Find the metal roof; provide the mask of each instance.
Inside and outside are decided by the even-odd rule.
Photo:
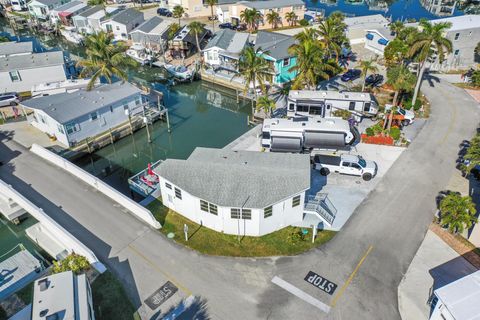
[[[169,27],[171,24],[171,22],[164,20],[157,16],[154,16],[141,24],[136,28],[132,31],[130,33],[138,32],[147,33],[145,34],[151,33],[155,33],[160,35],[164,33]]]
[[[55,11],[60,12],[73,12],[87,6],[86,4],[80,1],[71,1],[71,2],[64,4],[56,8],[55,7]],[[73,10],[69,10],[73,8],[75,9]],[[77,7],[79,8],[76,8]]]
[[[128,24],[133,21],[139,18],[140,16],[143,20],[144,15],[143,12],[141,12],[133,8],[129,8],[121,11],[112,17],[111,16],[111,20],[124,25]]]
[[[44,5],[49,6],[57,4],[61,3],[60,2],[59,0],[35,0],[35,1]]]
[[[202,148],[200,147],[195,149],[187,160],[166,159],[154,171],[162,177],[178,187],[194,196],[220,206],[229,207],[264,208],[289,198],[310,188],[310,157],[306,154],[295,154],[243,151],[236,151],[221,149]]]
[[[298,90],[290,90],[288,97],[289,100],[302,100],[300,99],[323,100],[327,99],[334,100],[344,100],[371,102],[373,99],[370,93],[360,92],[336,91],[326,91]]]
[[[467,320],[480,319],[480,271],[475,272],[449,284],[436,290],[435,291],[435,295],[439,298],[454,318],[457,319]]]
[[[207,50],[214,47],[217,47],[226,51],[230,53],[238,55],[243,49],[249,38],[249,34],[247,33],[238,32],[228,29],[224,29],[217,32],[214,36],[209,42],[204,50]]]
[[[102,6],[101,5],[97,5],[90,8],[79,14],[78,16],[82,17],[87,18],[92,15],[100,11],[104,10]]]
[[[245,1],[239,2],[239,3],[251,8],[257,9],[258,10],[274,8],[279,8],[291,6],[305,6],[305,3],[301,0],[267,0],[265,1]]]
[[[31,42],[6,42],[0,43],[0,55],[7,55],[23,53],[32,53],[33,51],[33,42],[29,41]]]
[[[60,65],[64,64],[64,57],[62,51],[52,51],[54,52],[35,53],[31,54],[13,55],[4,57],[0,57],[0,72],[4,72],[14,70],[28,69]]]
[[[268,56],[269,56],[277,60],[287,58],[291,56],[288,52],[288,50],[292,45],[296,43],[296,39],[290,36],[278,33],[263,31],[258,31],[255,44],[255,49],[259,48],[263,51],[269,51]]]
[[[465,15],[461,16],[451,17],[446,18],[431,20],[429,21],[433,23],[448,22],[452,24],[451,28],[449,28],[449,31],[457,31],[459,30],[480,28],[480,16],[478,15]]]
[[[117,102],[142,91],[129,83],[116,82],[112,84],[103,84],[89,91],[82,89],[72,92],[68,92],[26,100],[20,103],[27,108],[42,110],[59,123],[64,124]]]

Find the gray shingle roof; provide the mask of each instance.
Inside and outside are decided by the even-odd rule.
[[[56,5],[54,4],[58,4],[61,2],[58,0],[35,0],[38,2],[43,4],[47,6]]]
[[[259,48],[263,51],[268,51],[269,53],[268,55],[277,60],[287,58],[291,56],[288,52],[288,48],[295,44],[296,42],[295,38],[287,35],[276,33],[264,31],[258,31],[255,45],[255,49]]]
[[[155,16],[147,20],[141,24],[131,32],[141,31],[140,32],[148,33],[155,29],[157,26],[161,24],[164,20],[157,16]]]
[[[60,12],[68,11],[70,9],[80,5],[83,4],[81,1],[71,1],[71,2],[64,4],[56,8],[55,11]]]
[[[306,4],[301,0],[268,0],[264,1],[260,0],[258,1],[248,1],[240,2],[243,4],[248,7],[257,9],[258,10],[275,8],[279,8],[291,6],[303,6]]]
[[[60,65],[64,64],[64,57],[62,51],[56,51],[52,52],[39,53],[16,55],[4,57],[0,57],[0,71],[2,72],[14,70],[28,69],[35,68],[51,66]]]
[[[132,8],[128,8],[128,9],[120,11],[120,12],[114,15],[111,19],[116,22],[125,25],[139,18],[144,16],[143,12],[141,12],[137,10]]]
[[[21,53],[33,52],[33,43],[31,42],[3,42],[5,43],[0,43],[0,55],[7,55]]]
[[[83,89],[73,92],[68,92],[47,96],[26,100],[21,102],[22,105],[28,108],[42,110],[59,123],[64,124],[69,122],[79,117],[83,116],[100,109],[140,92],[138,88],[128,83],[117,82],[113,84],[103,84],[89,91]]]
[[[222,149],[196,148],[187,160],[168,159],[161,163],[155,170],[160,176],[194,196],[218,205],[228,207],[263,208],[279,202],[310,188],[310,155],[298,154],[274,153],[243,151],[235,151]]]
[[[204,50],[207,50],[214,47],[217,47],[234,54],[237,55],[242,51],[249,38],[249,33],[244,33],[238,32],[228,29],[224,29],[217,32],[213,38],[208,43]]]

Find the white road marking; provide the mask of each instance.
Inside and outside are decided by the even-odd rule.
[[[331,307],[315,298],[291,284],[276,276],[270,281],[273,283],[284,289],[289,292],[308,303],[316,307],[326,313],[329,313]]]

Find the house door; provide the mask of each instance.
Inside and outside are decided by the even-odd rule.
[[[175,210],[175,207],[173,197],[171,194],[168,194],[167,197],[167,203],[168,201],[167,205],[170,209]]]

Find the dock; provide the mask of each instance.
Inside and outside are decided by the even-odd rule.
[[[2,300],[19,290],[42,275],[43,266],[40,261],[36,258],[20,244],[9,251],[3,254],[0,258],[7,257],[2,261],[0,261],[0,300]],[[12,253],[15,249],[19,249],[20,251],[12,255]]]
[[[144,197],[148,197],[148,196],[152,195],[156,197],[161,194],[157,194],[159,190],[159,181],[158,177],[152,172],[156,167],[161,164],[163,160],[158,160],[158,161],[150,165],[146,168],[128,179],[129,188],[133,191]]]

